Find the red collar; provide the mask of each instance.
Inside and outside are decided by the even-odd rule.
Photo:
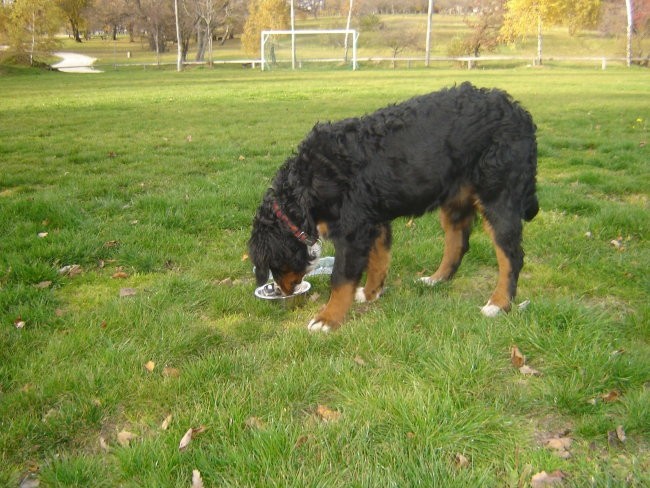
[[[286,226],[298,240],[302,242],[308,246],[314,246],[318,242],[318,238],[311,238],[307,233],[302,230],[291,221],[287,215],[283,213],[279,205],[274,198],[272,201],[272,207],[275,214],[278,219],[286,225]]]

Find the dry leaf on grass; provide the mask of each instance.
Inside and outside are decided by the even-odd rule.
[[[172,418],[172,414],[169,414],[163,421],[161,425],[161,429],[163,430],[167,430],[171,422]]]
[[[568,437],[553,437],[555,438],[548,439],[545,444],[545,447],[553,451],[560,457],[564,459],[567,459],[571,457],[571,453],[569,451],[573,441],[573,439]]]
[[[525,363],[525,356],[522,354],[517,345],[513,345],[510,352],[511,352],[511,364],[517,368],[521,368]]]
[[[117,247],[120,245],[119,241],[115,240],[111,240],[106,242],[105,242],[103,246],[106,248],[112,248]]]
[[[162,373],[163,377],[171,377],[175,378],[180,376],[180,370],[176,368],[170,367],[164,367]]]
[[[539,371],[527,365],[526,364],[526,358],[522,352],[521,352],[516,344],[511,347],[510,354],[511,364],[515,367],[519,369],[520,373],[525,376],[538,376],[542,374]]]
[[[206,426],[201,426],[197,428],[190,428],[183,436],[180,441],[179,446],[179,450],[182,451],[186,449],[194,437],[195,437],[206,430]]]
[[[186,432],[181,439],[179,445],[179,450],[182,451],[186,449],[190,443],[192,439],[193,433],[193,429],[191,428],[186,431]]]
[[[82,273],[83,270],[82,270],[81,266],[77,264],[72,264],[74,265],[68,265],[64,266],[58,270],[59,274],[67,276],[72,277],[76,276]]]
[[[549,473],[542,471],[532,476],[530,484],[532,488],[543,488],[547,486],[558,485],[562,484],[563,480],[567,475],[563,471],[557,470],[549,474]]]
[[[250,416],[252,417],[248,417],[245,421],[245,426],[249,428],[250,429],[257,430],[261,430],[265,428],[266,426],[264,422],[259,418],[254,416]]]
[[[113,279],[125,279],[129,277],[129,276],[126,272],[122,271],[117,271],[119,272],[115,272],[112,276]]]
[[[470,463],[468,458],[462,454],[460,453],[456,453],[454,457],[454,463],[457,468],[464,468],[468,467]]]
[[[122,430],[122,431],[118,433],[117,438],[118,443],[123,447],[127,447],[130,445],[130,441],[138,437],[137,435],[128,431],[124,430]]]
[[[137,294],[137,290],[133,288],[121,288],[119,292],[119,297],[121,298],[134,296]]]
[[[528,376],[538,376],[542,374],[537,370],[528,366],[529,365],[523,365],[523,366],[519,368],[519,370],[523,375]]]
[[[204,488],[204,486],[200,472],[196,469],[195,468],[192,472],[192,481],[191,488]]]
[[[152,373],[155,368],[155,362],[151,360],[144,364],[144,368],[149,372]]]
[[[35,473],[29,473],[20,481],[19,488],[36,488],[40,486],[40,481]]]
[[[44,238],[48,236],[48,232],[41,232],[37,234],[39,238]]]
[[[611,447],[615,447],[620,446],[626,441],[626,435],[623,426],[619,425],[616,429],[608,432],[608,443]]]
[[[35,288],[40,289],[44,289],[48,288],[52,285],[52,281],[42,281],[37,284],[34,285]]]
[[[301,447],[309,441],[312,437],[313,436],[307,435],[301,435],[297,440],[294,445],[294,449],[297,449]]]
[[[14,321],[14,325],[17,329],[21,329],[25,327],[26,323],[21,317],[19,317]]]
[[[102,450],[102,451],[107,452],[111,449],[110,448],[103,436],[100,436],[99,439],[99,445]]]
[[[337,411],[331,409],[323,405],[319,405],[316,410],[316,413],[320,419],[326,422],[333,422],[337,421],[341,417],[341,413]]]
[[[604,402],[609,403],[614,402],[619,400],[621,396],[620,392],[617,390],[613,390],[605,394],[601,395],[601,398]]]
[[[360,356],[358,355],[353,358],[354,362],[359,366],[366,366],[366,361]]]

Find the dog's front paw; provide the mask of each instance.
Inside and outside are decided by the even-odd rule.
[[[439,278],[435,278],[428,276],[426,277],[420,277],[418,281],[428,286],[435,286],[445,281],[445,280]]]
[[[489,317],[495,317],[501,313],[502,311],[501,307],[492,303],[493,302],[489,301],[488,302],[485,306],[481,308],[481,312],[484,316]]]
[[[323,320],[324,319],[316,318],[310,321],[307,327],[310,332],[315,332],[328,333],[332,331],[333,327]]]
[[[369,297],[364,287],[357,287],[355,294],[355,302],[360,303],[372,302],[378,299],[382,294],[384,290],[383,288],[373,292],[372,292]]]

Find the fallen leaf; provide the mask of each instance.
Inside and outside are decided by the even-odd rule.
[[[240,155],[238,159],[241,161],[244,161],[246,159],[245,156],[241,155]]]
[[[549,473],[542,471],[532,476],[531,481],[531,488],[542,488],[546,486],[558,484],[562,484],[563,480],[567,475],[563,472],[559,470]]]
[[[406,435],[407,439],[411,440],[416,438],[417,436],[414,432],[409,431]]]
[[[517,308],[518,308],[519,311],[524,311],[527,309],[531,302],[529,299],[527,299],[519,304]]]
[[[251,429],[256,430],[261,430],[265,428],[265,424],[262,420],[257,417],[253,416],[249,417],[245,420],[245,426]]]
[[[173,377],[175,378],[180,376],[180,370],[176,368],[170,367],[164,367],[162,373],[163,376],[168,377]]]
[[[20,481],[19,488],[35,488],[39,487],[40,483],[40,481],[34,473],[29,473]]]
[[[404,225],[408,228],[410,228],[414,227],[415,223],[414,219],[412,218]]]
[[[612,447],[617,447],[623,444],[626,440],[626,435],[622,425],[619,425],[616,429],[608,432],[608,444]]]
[[[363,367],[364,365],[365,367],[367,363],[366,362],[361,356],[357,355],[353,359],[356,364]]]
[[[319,405],[316,410],[316,414],[325,422],[334,422],[340,419],[341,413],[337,411],[331,409],[323,405]]]
[[[100,436],[99,439],[99,445],[102,450],[102,451],[107,452],[111,449],[110,448],[103,436]]]
[[[299,437],[294,445],[294,449],[298,449],[299,448],[305,444],[310,440],[310,436],[308,435],[303,435]]]
[[[459,468],[464,468],[468,467],[470,463],[468,458],[462,454],[460,453],[456,453],[454,457],[454,462],[456,467]]]
[[[624,250],[623,241],[622,237],[620,237],[617,239],[611,240],[610,243],[615,249],[620,250]]]
[[[194,429],[190,428],[186,432],[181,439],[179,445],[179,450],[182,451],[186,449],[192,440],[193,430]]]
[[[161,425],[161,429],[163,430],[167,430],[171,422],[172,418],[172,414],[169,414],[163,421]]]
[[[105,329],[107,326],[107,322],[105,320],[100,324],[100,328]]]
[[[34,285],[35,288],[40,289],[44,289],[48,288],[52,285],[52,281],[42,281],[37,284]]]
[[[153,371],[155,367],[155,362],[151,360],[144,364],[145,369],[150,372],[154,372]]]
[[[103,246],[106,248],[111,248],[118,247],[120,244],[118,240],[112,240],[105,242]]]
[[[71,264],[73,265],[66,265],[59,269],[59,274],[64,275],[71,277],[77,276],[78,275],[82,273],[82,269],[80,265],[76,264]]]
[[[25,327],[26,323],[21,317],[19,317],[14,321],[14,325],[17,329],[21,329]]]
[[[203,482],[202,479],[200,472],[196,469],[195,468],[192,472],[192,483],[191,488],[204,488]]]
[[[119,444],[123,447],[127,447],[130,445],[130,441],[138,437],[137,436],[137,435],[128,431],[122,430],[117,436],[117,440]]]
[[[115,158],[117,156],[115,152],[113,151],[109,151],[108,153],[108,157],[111,158]]]
[[[517,368],[521,368],[525,363],[525,356],[524,356],[516,345],[513,345],[510,352],[511,354],[511,364]]]
[[[567,437],[556,437],[546,440],[545,447],[553,451],[558,456],[563,459],[567,459],[571,457],[571,454],[569,450],[574,439]]]
[[[119,292],[119,297],[121,298],[134,296],[137,294],[137,290],[133,288],[121,288]]]
[[[192,135],[188,135],[187,137],[186,135],[186,139],[188,142],[192,142]]]
[[[112,276],[113,279],[124,279],[129,277],[129,276],[126,272],[122,271],[115,272]]]
[[[39,238],[44,238],[48,236],[48,232],[41,232],[37,234]]]
[[[593,235],[591,231],[586,231],[588,232],[585,232],[584,236],[589,239],[590,239],[594,236]]]
[[[193,439],[195,437],[200,434],[206,430],[206,426],[201,426],[197,428],[190,428],[183,436],[179,444],[179,450],[181,451],[185,450]]]
[[[247,260],[249,259],[249,255],[246,253],[244,253],[241,259],[242,262]]]
[[[538,376],[542,374],[537,370],[527,365],[524,365],[519,368],[519,370],[523,375],[528,376]]]
[[[613,390],[605,394],[601,395],[601,398],[604,402],[609,403],[617,401],[620,399],[620,392],[617,390]]]

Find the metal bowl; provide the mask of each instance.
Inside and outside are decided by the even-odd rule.
[[[254,293],[257,298],[269,301],[273,301],[281,303],[286,308],[294,308],[302,305],[305,303],[307,294],[311,287],[310,283],[306,281],[302,281],[296,288],[293,294],[289,295],[283,295],[279,287],[273,282],[268,283],[255,289]]]

